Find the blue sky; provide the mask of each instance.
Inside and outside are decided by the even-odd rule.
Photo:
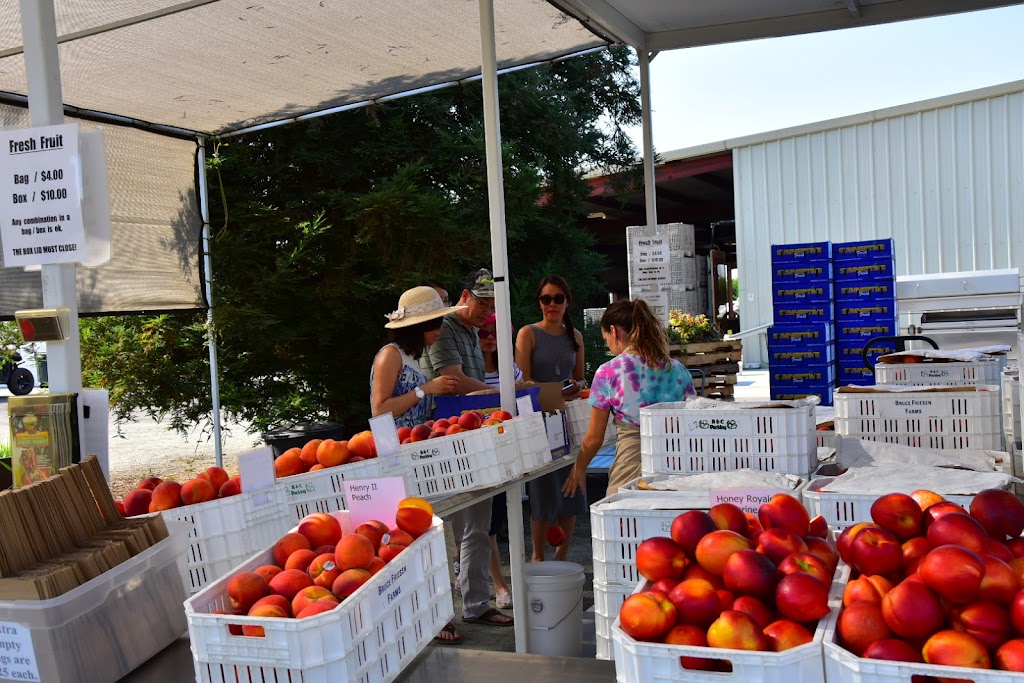
[[[651,64],[654,148],[661,153],[705,143],[873,110],[1024,78],[1024,5],[903,23],[659,53]],[[632,135],[640,145],[639,126]]]

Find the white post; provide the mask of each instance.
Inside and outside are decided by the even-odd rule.
[[[493,275],[495,280],[495,301],[497,325],[498,359],[501,404],[503,409],[515,415],[515,390],[509,290],[502,160],[498,92],[496,46],[493,0],[479,0],[480,13],[481,57],[486,158]],[[520,487],[516,487],[507,494],[509,528],[510,564],[514,601],[516,652],[526,652],[528,648],[527,611],[524,562],[525,538],[520,511],[521,506]]]
[[[217,467],[223,467],[223,446],[221,434],[221,421],[216,336],[213,315],[212,279],[213,275],[210,251],[210,233],[207,178],[206,169],[206,138],[198,137],[197,159],[200,207],[202,223],[203,264],[207,305],[207,330],[210,364],[213,434],[215,442],[215,458]]]
[[[637,48],[639,59],[639,65],[641,89],[643,160],[647,226],[653,231],[657,225],[656,189],[651,112],[650,79],[650,62],[652,55],[644,48]]]
[[[32,127],[64,124],[61,82],[53,0],[20,0],[20,5],[30,120]],[[44,265],[40,268],[44,308],[65,307],[70,308],[69,323],[69,340],[62,342],[47,342],[47,352],[50,390],[55,393],[80,393],[82,388],[81,355],[75,263]],[[82,405],[79,401],[79,430],[82,425]]]

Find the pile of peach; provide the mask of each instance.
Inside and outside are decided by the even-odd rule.
[[[390,529],[380,521],[368,521],[357,526],[352,533],[343,535],[341,525],[335,517],[324,513],[313,513],[304,518],[295,531],[285,535],[272,547],[273,563],[231,576],[227,588],[232,611],[218,611],[214,613],[277,618],[305,618],[334,609],[421,535],[431,528],[434,512],[429,503],[419,498],[407,498],[400,502],[395,517],[395,528]],[[264,627],[231,625],[231,634],[264,637]]]
[[[309,440],[302,448],[292,448],[285,451],[275,459],[274,465],[276,478],[281,478],[357,462],[378,457],[372,431],[363,431],[355,435],[348,440],[318,439]]]
[[[1024,550],[1024,505],[1011,492],[994,489],[979,492],[968,511],[930,491],[888,494],[876,500],[871,509],[872,522],[848,527],[837,541],[839,553],[855,572],[845,591],[836,633],[841,645],[857,656],[887,660],[1024,672]]]
[[[182,485],[172,480],[163,480],[154,476],[149,477],[140,482],[137,487],[126,495],[123,501],[115,501],[121,514],[128,517],[186,506],[241,494],[241,484],[239,475],[231,477],[221,467],[210,467]]]
[[[495,411],[486,416],[479,411],[467,411],[460,415],[434,420],[429,420],[424,423],[411,428],[405,427],[398,428],[398,437],[401,444],[405,444],[459,433],[497,424],[512,419],[512,415],[506,411],[502,410]]]
[[[691,510],[677,516],[671,526],[671,536],[646,539],[636,552],[636,568],[651,584],[648,589],[627,598],[618,612],[623,632],[640,641],[756,651],[783,651],[812,641],[817,620],[829,614],[828,598],[832,579],[839,562],[839,554],[824,538],[829,534],[825,520],[819,516],[811,520],[804,506],[793,496],[778,494],[759,507],[756,517],[731,504],[719,504],[707,511]],[[681,657],[683,668],[713,671],[732,671],[729,662],[709,658]]]

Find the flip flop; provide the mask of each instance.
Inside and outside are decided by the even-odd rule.
[[[449,623],[443,628],[438,636],[435,636],[433,640],[438,644],[452,646],[461,644],[463,640],[462,635],[456,632],[453,624]],[[440,634],[448,634],[452,637],[442,638]]]
[[[489,608],[479,616],[470,618],[463,617],[464,623],[479,624],[500,627],[508,627],[513,626],[514,622],[512,618],[504,614],[495,608]],[[499,617],[499,620],[495,620],[495,617]],[[504,621],[505,617],[509,621]]]

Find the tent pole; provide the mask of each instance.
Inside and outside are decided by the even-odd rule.
[[[640,78],[641,88],[642,123],[643,160],[647,226],[651,230],[650,234],[655,234],[657,224],[656,185],[654,159],[651,108],[650,81],[650,63],[652,56],[645,48],[638,48]]]
[[[34,127],[64,124],[61,78],[57,46],[57,36],[53,0],[20,0],[20,6],[28,96],[30,123]],[[50,388],[53,393],[82,393],[81,353],[76,276],[76,263],[41,265],[43,306],[47,308],[66,307],[70,309],[68,339],[62,342],[48,342],[47,347]],[[79,400],[79,436],[84,425],[82,404]]]
[[[502,408],[515,415],[515,385],[509,292],[501,139],[500,129],[494,8],[493,0],[480,0],[481,62],[486,160],[492,257],[492,271],[495,281],[495,299],[497,327],[499,381]],[[509,490],[506,496],[510,553],[510,564],[514,603],[516,652],[526,652],[528,648],[527,607],[524,577],[525,536],[521,512],[522,486],[518,485]]]
[[[216,467],[223,467],[223,445],[222,441],[217,350],[213,313],[212,280],[213,275],[210,251],[210,231],[207,176],[206,171],[206,139],[201,136],[197,138],[197,160],[200,206],[202,225],[203,262],[205,286],[205,294],[207,302],[207,330],[210,364],[213,433],[215,444]]]

